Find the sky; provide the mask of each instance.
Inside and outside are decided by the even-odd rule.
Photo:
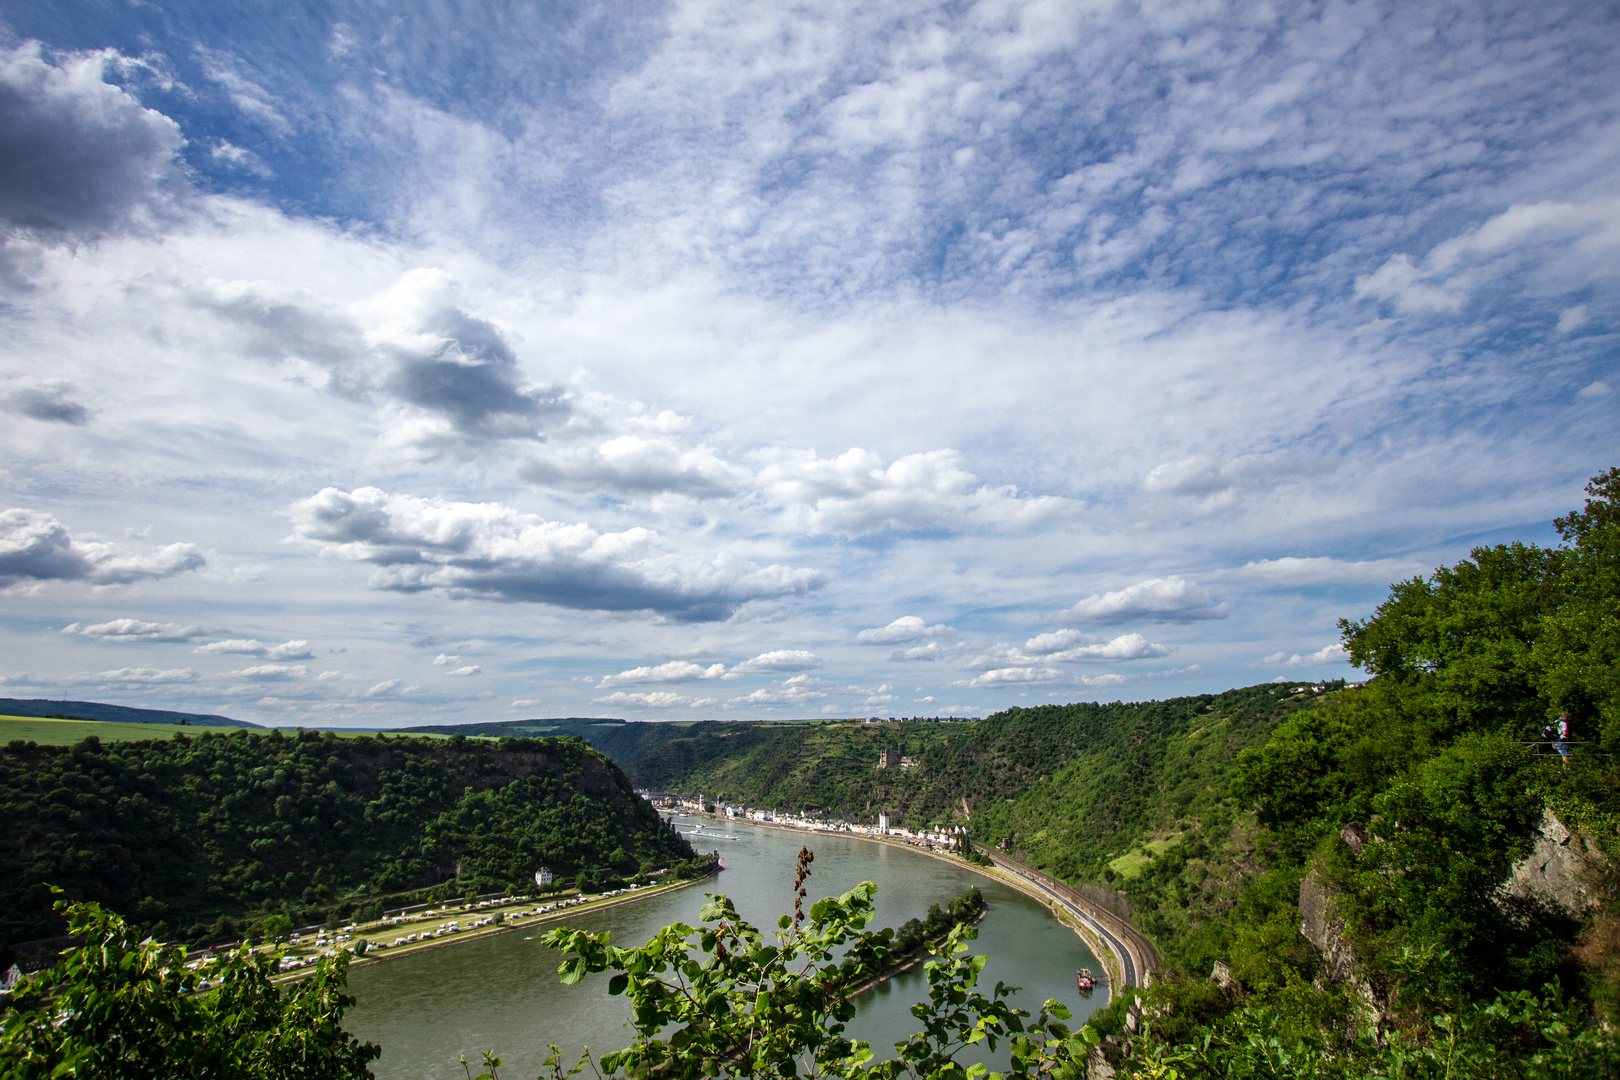
[[[287,4],[0,0],[0,697],[84,699],[227,715],[264,724],[357,727],[574,716],[668,719],[982,715],[1014,705],[1163,698],[1268,682],[1353,678],[1336,623],[1369,616],[1394,583],[1508,540],[1557,543],[1551,519],[1580,505],[1585,481],[1620,461],[1620,8],[1608,3],[774,2]]]

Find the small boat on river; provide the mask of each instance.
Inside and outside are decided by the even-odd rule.
[[[718,833],[706,829],[700,824],[693,826],[683,826],[683,824],[675,824],[676,831],[685,831],[687,835],[696,839],[711,840],[739,840],[740,836]]]
[[[1077,974],[1077,989],[1083,995],[1088,997],[1099,984],[1101,980],[1088,969],[1082,968]]]

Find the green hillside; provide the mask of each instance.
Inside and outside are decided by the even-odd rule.
[[[214,714],[198,714],[165,710],[157,710],[73,700],[22,699],[0,698],[0,715],[106,721],[135,724],[152,724],[182,726],[255,728],[259,725]]]
[[[91,735],[105,742],[161,739],[179,735],[195,736],[199,734],[197,726],[113,721],[63,719],[44,717],[0,715],[0,745],[18,740],[49,745],[71,745]],[[337,730],[330,733],[346,738],[375,737],[375,732],[357,732]],[[236,728],[261,736],[269,735],[270,728]],[[423,738],[446,738],[448,735],[427,735]]]
[[[218,919],[273,911],[294,914],[372,895],[435,886],[447,895],[524,885],[541,864],[568,875],[581,870],[629,874],[693,858],[690,847],[632,790],[621,769],[577,739],[341,738],[331,733],[205,732],[158,741],[105,743],[92,736],[69,747],[10,742],[0,756],[0,943],[34,939],[57,933],[50,886],[64,888],[69,899],[97,901],[166,933],[195,939]]]
[[[707,736],[746,737],[752,745],[766,737],[816,726],[820,721],[706,721],[636,722],[619,719],[567,718],[559,719],[534,719],[449,725],[425,725],[399,729],[406,733],[506,737],[578,736],[637,777],[638,786],[657,787],[648,777],[656,778],[659,773],[637,774],[638,768],[666,742],[700,740]],[[712,747],[722,755],[734,749],[736,742],[727,742],[723,749]],[[680,753],[691,754],[690,745]]]
[[[1239,690],[1146,703],[1079,704],[1008,710],[978,722],[835,723],[771,728],[740,724],[693,725],[684,735],[664,739],[627,767],[638,786],[692,792],[792,812],[820,811],[858,822],[872,822],[882,810],[897,824],[970,823],[979,842],[1009,841],[1026,857],[1069,879],[1103,878],[1108,863],[1135,850],[1139,840],[1154,833],[1179,834],[1185,817],[1223,804],[1232,767],[1240,749],[1261,745],[1285,718],[1323,699],[1316,692],[1268,684]],[[916,763],[915,768],[875,768],[883,749],[898,748]]]

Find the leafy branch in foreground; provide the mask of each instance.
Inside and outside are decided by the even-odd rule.
[[[939,957],[926,963],[930,997],[911,1008],[923,1030],[896,1047],[898,1058],[877,1063],[868,1044],[846,1037],[845,1026],[857,1011],[848,994],[878,974],[893,950],[893,930],[869,931],[876,886],[867,881],[845,894],[802,907],[811,852],[800,851],[794,915],[780,917],[777,934],[767,935],[740,918],[728,897],[712,894],[700,914],[704,927],[671,924],[638,949],[610,946],[609,934],[559,929],[546,934],[545,942],[566,954],[559,970],[565,983],[578,983],[587,973],[612,972],[608,992],[629,996],[636,1039],[630,1047],[601,1057],[599,1067],[603,1074],[692,1080],[699,1077],[895,1077],[964,1078],[987,1075],[984,1065],[964,1066],[955,1059],[966,1046],[1010,1044],[1013,1077],[1079,1077],[1090,1043],[1059,1022],[1070,1015],[1061,1004],[1049,1000],[1034,1019],[1008,1002],[1015,990],[1000,982],[988,996],[977,988],[986,957],[966,955],[977,930],[959,923],[944,937]],[[564,1077],[553,1057],[553,1078]]]
[[[272,982],[278,955],[243,949],[213,958],[194,972],[185,966],[183,950],[144,939],[120,917],[93,904],[58,904],[72,934],[84,944],[67,951],[50,970],[20,981],[0,1022],[0,1079],[21,1080],[68,1077],[117,1077],[121,1080],[163,1080],[183,1076],[191,1080],[352,1080],[371,1076],[367,1063],[380,1055],[378,1046],[361,1043],[340,1026],[353,999],[345,994],[347,955],[320,959],[310,977],[281,987]]]

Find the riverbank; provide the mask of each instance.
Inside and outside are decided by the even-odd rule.
[[[536,916],[508,919],[497,925],[461,930],[447,936],[392,946],[350,957],[350,969],[372,966],[405,956],[413,956],[468,941],[483,940],[517,930],[530,930],[575,917],[581,914],[595,913],[653,897],[667,895],[714,878],[723,867],[723,862],[718,869],[702,877],[643,888],[605,899],[552,910]],[[307,976],[311,971],[299,969],[278,973],[272,980],[278,983],[290,982]],[[490,914],[501,909],[490,909]]]
[[[807,835],[833,835],[904,849],[959,866],[1016,890],[1043,903],[1060,923],[1073,931],[1102,962],[1107,970],[1107,1001],[1112,1001],[1114,986],[1145,986],[1158,966],[1158,954],[1135,929],[1111,913],[1103,911],[1061,883],[995,852],[983,851],[993,862],[988,867],[951,855],[886,837],[853,832],[808,829],[779,823],[753,821],[750,825]],[[683,816],[726,820],[710,814],[683,812]]]
[[[856,998],[888,981],[921,965],[936,956],[932,944],[925,943],[907,954],[903,959],[891,965],[887,966],[871,978],[848,991],[845,995],[846,1000]],[[989,912],[983,909],[971,920],[975,924],[982,921]]]

